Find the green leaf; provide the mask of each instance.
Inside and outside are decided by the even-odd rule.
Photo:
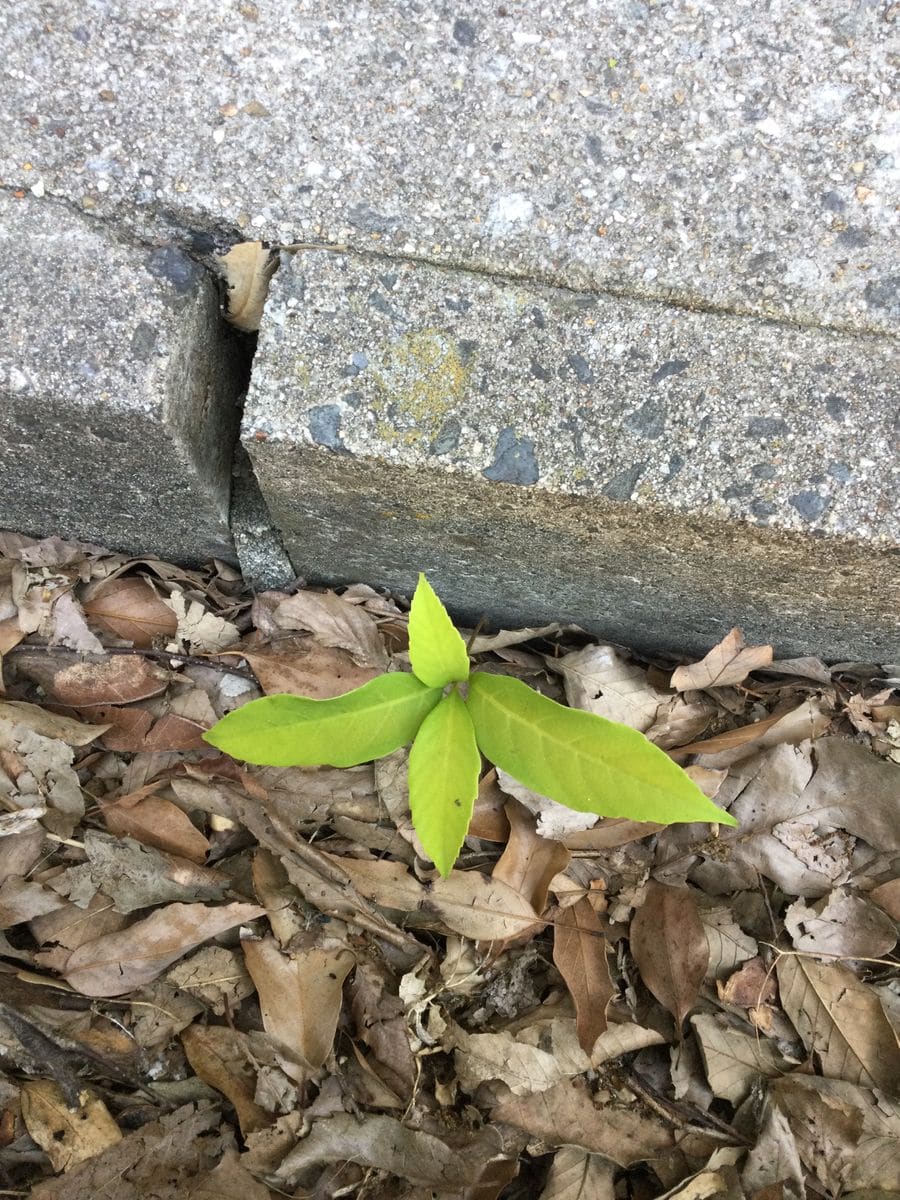
[[[351,766],[384,756],[411,741],[423,720],[441,698],[441,690],[428,688],[409,673],[392,673],[379,676],[359,688],[334,699],[318,700],[288,695],[276,695],[253,701],[230,713],[203,735],[205,741],[234,757],[252,763],[279,766],[314,765]]]
[[[445,879],[450,874],[468,828],[477,794],[481,762],[471,717],[458,691],[454,689],[425,718],[414,741],[410,754],[408,772],[411,814],[414,826],[424,849]]]
[[[411,606],[409,621],[409,653],[413,673],[427,686],[442,688],[451,682],[464,681],[468,678],[470,668],[465,643],[453,624],[445,608],[424,575],[420,573]]]
[[[736,820],[712,803],[668,756],[633,729],[586,712],[561,706],[512,677],[478,673],[470,678],[467,704],[472,717],[479,747],[486,757],[526,786],[577,811],[655,823],[706,821],[736,826]]]

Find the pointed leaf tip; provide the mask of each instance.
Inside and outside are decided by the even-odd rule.
[[[464,641],[454,626],[444,606],[432,588],[424,574],[420,573],[411,606],[409,621],[409,653],[413,674],[427,686],[442,688],[450,683],[464,681],[469,677],[469,660]]]
[[[678,765],[637,731],[587,712],[564,707],[512,677],[477,672],[470,677],[467,704],[474,723],[478,745],[486,757],[528,787],[574,810],[661,824],[702,821],[736,826],[736,820],[709,800]]]

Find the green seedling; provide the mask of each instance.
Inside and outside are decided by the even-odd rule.
[[[278,766],[321,765],[348,767],[382,757],[412,742],[408,770],[411,816],[420,841],[443,877],[450,874],[471,820],[484,756],[527,787],[576,811],[662,824],[703,821],[735,825],[735,819],[712,803],[677,764],[636,730],[589,713],[560,705],[514,678],[471,669],[467,647],[425,576],[420,574],[409,617],[409,653],[412,673],[387,673],[336,699],[318,700],[281,694],[252,701],[224,717],[203,738],[235,758],[257,764]]]

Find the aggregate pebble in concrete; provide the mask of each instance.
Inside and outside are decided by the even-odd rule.
[[[857,330],[897,330],[900,317],[897,205],[900,178],[900,116],[896,91],[897,5],[839,0],[760,5],[757,0],[658,3],[647,0],[545,0],[530,4],[475,0],[451,4],[371,2],[174,0],[163,7],[98,0],[87,11],[81,0],[59,0],[51,6],[7,4],[0,15],[5,74],[0,181],[36,195],[62,195],[88,210],[151,231],[177,226],[208,249],[219,235],[280,241],[321,240],[586,289]]]
[[[189,563],[209,557],[235,558],[227,523],[231,459],[236,432],[240,353],[236,336],[220,321],[218,293],[205,271],[173,245],[143,246],[114,237],[105,225],[46,198],[15,198],[0,192],[0,505],[0,525],[31,534],[60,534]]]
[[[243,438],[297,573],[322,578],[361,578],[407,590],[425,566],[437,571],[451,602],[472,614],[506,612],[531,621],[558,615],[558,597],[566,596],[565,616],[633,644],[702,649],[714,634],[742,621],[794,653],[814,642],[822,653],[895,655],[900,630],[900,554],[897,351],[892,339],[800,330],[750,319],[691,313],[661,305],[488,279],[477,274],[322,250],[284,256],[269,297],[245,413]]]

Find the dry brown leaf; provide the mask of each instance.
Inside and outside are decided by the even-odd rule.
[[[562,1080],[581,1075],[590,1069],[590,1061],[583,1052],[566,1055],[558,1053],[556,1047],[544,1049],[519,1040],[510,1032],[486,1033],[468,1033],[457,1026],[448,1040],[455,1049],[454,1060],[457,1078],[462,1089],[472,1095],[481,1083],[494,1080],[503,1081],[517,1097],[545,1090]]]
[[[156,639],[169,640],[177,630],[177,620],[170,607],[165,604],[146,580],[135,576],[117,576],[94,583],[87,589],[83,602],[84,611],[100,628],[141,648],[150,648]]]
[[[301,591],[280,601],[272,614],[277,627],[284,629],[297,629],[309,631],[324,646],[345,649],[358,665],[384,671],[388,665],[388,658],[377,623],[364,608],[345,601],[332,592]]]
[[[128,704],[160,694],[168,685],[170,677],[168,672],[137,655],[125,654],[113,656],[101,662],[74,662],[57,670],[43,663],[40,681],[52,700],[77,709],[108,705]]]
[[[506,847],[493,869],[492,878],[506,884],[528,900],[535,912],[542,913],[546,907],[550,882],[556,873],[564,871],[570,860],[570,852],[558,842],[539,837],[535,831],[534,817],[515,800],[507,802],[506,813],[511,829]],[[536,926],[532,933],[536,933],[541,926]]]
[[[801,1157],[807,1167],[832,1195],[857,1194],[886,1197],[900,1192],[900,1105],[897,1100],[841,1081],[794,1075],[776,1082],[772,1090],[772,1099],[790,1125]]]
[[[576,1010],[576,1024],[580,1046],[587,1054],[591,1054],[598,1039],[607,1029],[606,1010],[615,990],[610,974],[607,956],[607,946],[602,927],[588,898],[584,897],[574,905],[557,912],[554,930],[553,960],[572,996]]]
[[[100,804],[100,812],[110,832],[118,837],[131,837],[145,845],[185,858],[197,864],[203,864],[210,849],[210,843],[185,813],[171,801],[153,794],[162,785],[162,781],[155,781],[133,794]]]
[[[596,1068],[607,1062],[618,1058],[624,1055],[651,1046],[664,1044],[666,1040],[658,1031],[629,1022],[609,1024],[606,1030],[595,1042],[591,1055],[592,1066]]]
[[[695,754],[703,756],[703,764],[708,768],[724,768],[751,756],[761,749],[784,744],[795,745],[819,738],[829,727],[832,719],[823,712],[815,700],[806,700],[785,714],[778,715],[672,750],[672,755],[680,761],[684,756]]]
[[[862,898],[839,888],[811,905],[801,898],[792,903],[784,913],[784,923],[795,950],[818,955],[846,958],[877,958],[886,956],[896,944],[898,935],[893,921],[882,911]]]
[[[0,621],[0,658],[20,643],[26,636],[26,632],[20,625],[17,617],[11,616]]]
[[[705,929],[700,919],[694,894],[686,888],[673,887],[650,879],[645,900],[633,917],[630,930],[631,951],[646,986],[674,1017],[679,1038],[684,1019],[696,1002],[708,966],[709,950]]]
[[[72,951],[85,943],[94,941],[107,934],[119,931],[127,924],[127,917],[114,911],[111,899],[97,892],[85,907],[66,902],[51,913],[34,918],[30,923],[31,932],[38,944],[44,946],[53,943]]]
[[[724,982],[717,981],[718,998],[724,1003],[748,1009],[774,1003],[777,998],[777,985],[774,972],[769,969],[761,957],[754,957],[747,961]]]
[[[271,1200],[272,1194],[266,1186],[252,1176],[243,1165],[236,1151],[227,1149],[215,1168],[191,1186],[184,1194],[184,1200]]]
[[[210,1007],[211,1011],[220,1016],[236,1011],[242,1000],[254,993],[254,986],[245,965],[243,956],[233,950],[217,945],[209,945],[203,947],[190,957],[176,964],[168,973],[166,978],[174,986],[198,998]]]
[[[589,829],[567,834],[563,840],[567,849],[574,850],[602,851],[623,846],[650,836],[662,830],[664,826],[651,823],[636,822],[623,818],[605,818]]]
[[[37,705],[15,701],[0,701],[0,719],[8,720],[27,727],[44,737],[60,740],[73,747],[81,747],[87,745],[106,731],[110,726],[103,724],[87,724],[51,712]]]
[[[35,1080],[23,1083],[21,1094],[22,1116],[29,1134],[47,1154],[54,1171],[69,1171],[78,1164],[101,1153],[122,1139],[122,1135],[104,1103],[98,1098],[83,1091],[80,1097],[81,1107],[74,1111],[70,1110],[66,1099],[56,1083],[45,1080]]]
[[[729,1101],[737,1107],[746,1099],[754,1082],[761,1076],[776,1077],[789,1067],[770,1041],[741,1031],[731,1026],[726,1019],[710,1014],[701,1014],[693,1017],[691,1023],[699,1043],[709,1084],[715,1096]]]
[[[457,1193],[476,1182],[485,1159],[490,1158],[500,1139],[488,1131],[473,1139],[463,1152],[453,1149],[433,1134],[412,1130],[393,1117],[368,1115],[363,1122],[348,1114],[342,1113],[314,1123],[311,1130],[285,1158],[273,1177],[283,1186],[292,1187],[306,1170],[316,1166],[350,1160],[362,1166],[388,1172],[412,1184],[435,1189],[443,1193]]]
[[[85,995],[110,997],[125,994],[153,980],[174,962],[196,946],[226,930],[264,915],[265,910],[255,905],[236,902],[215,908],[200,904],[174,904],[158,909],[148,917],[121,931],[106,935],[75,950],[68,959],[64,973],[67,982]]]
[[[770,645],[749,647],[745,644],[742,630],[735,628],[698,663],[677,668],[672,675],[671,686],[678,691],[695,690],[736,685],[742,683],[751,672],[769,666],[773,660],[773,651]]]
[[[86,904],[98,890],[109,896],[117,911],[126,914],[161,903],[219,900],[230,883],[229,877],[222,871],[204,867],[143,845],[131,839],[118,839],[97,830],[86,829],[83,843],[87,861],[69,867],[51,880],[50,885],[54,890],[78,904]]]
[[[900,772],[895,764],[876,755],[867,746],[846,738],[829,737],[819,739],[814,746],[816,769],[801,798],[812,811],[820,824],[828,823],[839,829],[845,829],[882,851],[900,849]]]
[[[568,1145],[602,1155],[622,1167],[655,1158],[673,1149],[676,1143],[671,1128],[655,1117],[645,1116],[631,1108],[620,1108],[596,1103],[585,1084],[579,1080],[562,1082],[545,1091],[522,1097],[511,1095],[493,1106],[491,1119],[513,1125],[553,1146]]]
[[[189,1063],[199,1077],[210,1086],[225,1095],[236,1110],[241,1131],[244,1136],[271,1123],[270,1115],[255,1102],[256,1072],[253,1066],[248,1034],[221,1026],[203,1026],[194,1024],[182,1031],[180,1037]]]
[[[88,710],[90,717],[108,722],[108,729],[102,740],[105,748],[114,752],[137,753],[152,753],[177,750],[181,751],[207,748],[201,734],[212,722],[203,725],[172,712],[166,712],[157,720],[149,709],[102,705]]]
[[[187,1194],[196,1174],[204,1175],[213,1168],[222,1151],[222,1140],[211,1131],[220,1124],[220,1113],[214,1108],[206,1107],[194,1112],[193,1105],[187,1105],[130,1133],[102,1153],[83,1162],[62,1176],[38,1183],[32,1190],[31,1200],[107,1200],[113,1183],[115,1200],[146,1200],[150,1196],[164,1200],[179,1200]],[[177,1180],[177,1191],[171,1188],[172,1179]]]
[[[754,1200],[782,1200],[786,1197],[801,1198],[807,1194],[803,1169],[794,1137],[787,1119],[778,1104],[773,1101],[774,1088],[770,1087],[764,1103],[756,1144],[750,1148],[742,1173],[741,1179],[746,1195]]]
[[[614,1200],[615,1165],[603,1157],[588,1153],[574,1147],[562,1146],[556,1153],[539,1200]]]
[[[241,650],[241,657],[245,658],[266,695],[288,693],[316,699],[326,699],[336,697],[363,685],[380,674],[378,668],[358,666],[347,650],[323,645],[312,637],[304,636],[295,638],[286,638],[259,649]]]
[[[476,872],[452,871],[448,878],[436,880],[426,888],[414,878],[402,863],[344,858],[335,860],[348,874],[361,895],[379,905],[438,920],[446,929],[477,941],[503,941],[522,932],[535,924],[539,917],[526,898],[502,882],[490,879]]]
[[[0,792],[4,807],[17,811],[6,813],[0,825],[7,834],[22,831],[18,828],[24,820],[26,829],[31,824],[22,810],[32,810],[39,816],[45,828],[60,837],[70,838],[86,809],[80,781],[73,767],[74,755],[72,749],[59,739],[43,737],[26,726],[0,718],[0,756],[3,766],[0,776]],[[47,805],[43,811],[37,811],[36,799]]]
[[[822,964],[800,955],[782,954],[776,965],[782,1007],[796,1028],[808,1052],[816,1056],[826,1077],[893,1091],[900,1077],[900,1048],[876,994],[845,967],[835,964]]]
[[[890,916],[895,922],[900,922],[900,878],[896,878],[878,886],[868,893],[868,899],[874,902]]]
[[[39,883],[27,880],[20,876],[9,876],[0,885],[0,929],[5,929],[20,923],[54,911],[65,903],[59,896]]]
[[[226,319],[237,328],[245,332],[253,332],[259,329],[271,279],[278,267],[279,261],[277,253],[259,241],[237,243],[219,260],[226,287]]]
[[[469,835],[489,841],[505,843],[509,835],[509,822],[504,808],[509,798],[497,783],[497,772],[492,768],[479,781],[479,790],[469,828]]]
[[[654,688],[648,681],[646,670],[625,661],[613,647],[608,645],[590,645],[551,662],[552,667],[562,673],[565,683],[566,697],[569,705],[627,725],[644,733],[655,723],[661,706],[667,703],[668,697]]]
[[[320,944],[288,954],[282,952],[274,938],[268,937],[261,940],[245,940],[242,945],[248,970],[258,991],[264,1027],[269,1034],[284,1046],[289,1057],[283,1064],[285,1072],[301,1083],[309,1077],[309,1068],[318,1069],[323,1065],[332,1047],[342,1004],[342,985],[356,958],[346,945],[330,937]]]
[[[191,653],[215,653],[226,649],[239,640],[239,632],[235,625],[205,608],[200,601],[192,599],[188,600],[182,591],[174,590],[163,602],[174,612],[177,622],[176,631],[169,647],[179,651],[185,648]]]
[[[298,893],[296,888],[290,881],[283,864],[273,853],[261,848],[254,853],[252,870],[254,889],[258,900],[266,906],[269,923],[280,945],[283,949],[296,937],[304,933],[307,927],[305,915],[297,904]]]

